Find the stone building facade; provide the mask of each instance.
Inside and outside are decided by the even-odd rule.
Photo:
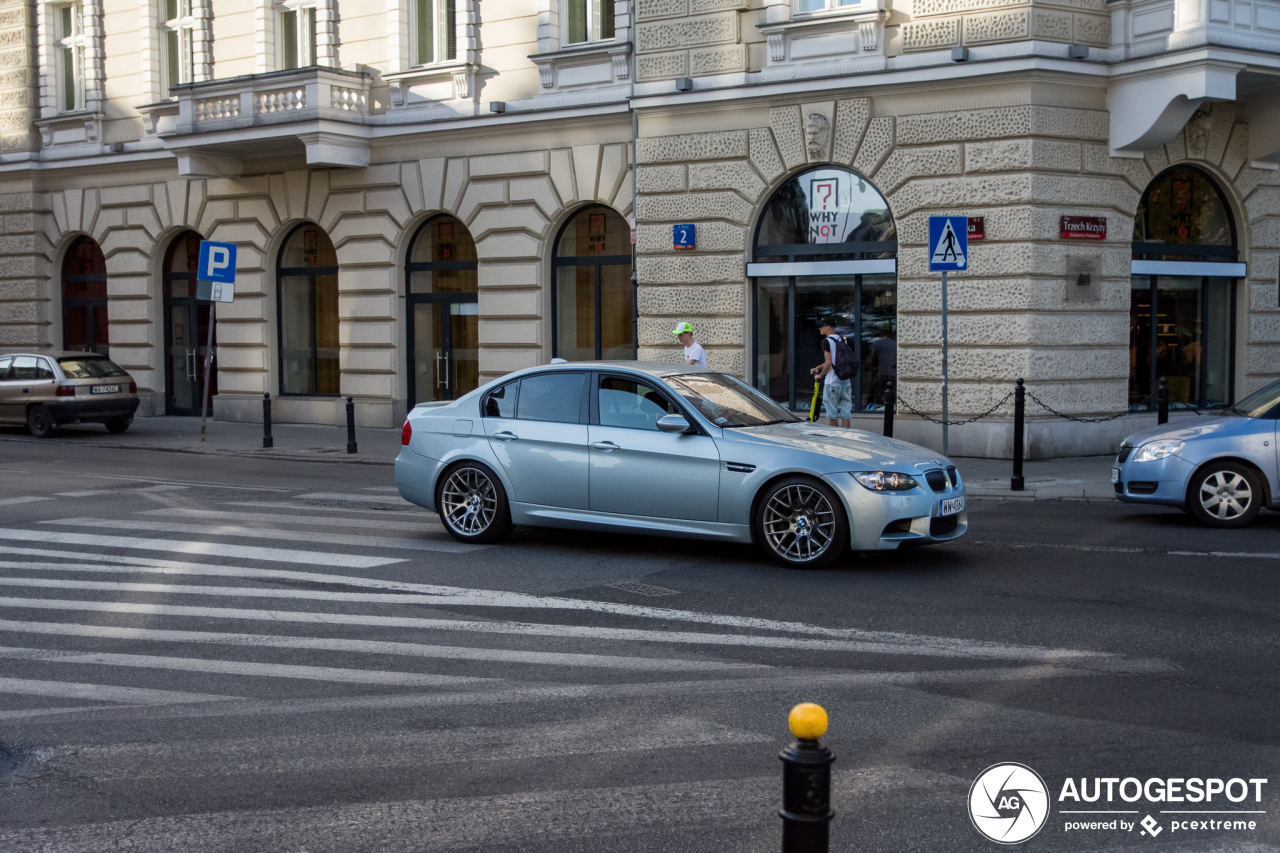
[[[896,337],[898,395],[915,411],[941,412],[941,301],[937,274],[928,272],[928,217],[977,216],[966,272],[950,276],[950,414],[980,414],[1005,397],[1017,376],[1049,407],[1081,418],[1132,410],[1111,423],[1075,424],[1032,407],[1028,443],[1033,455],[1104,452],[1147,420],[1153,375],[1169,375],[1176,408],[1224,404],[1280,375],[1280,2],[908,0],[510,0],[388,0],[349,6],[336,0],[83,0],[73,3],[0,0],[0,351],[102,348],[137,378],[146,415],[188,412],[205,391],[190,384],[209,316],[189,299],[188,242],[196,237],[237,244],[236,301],[217,306],[215,417],[252,421],[271,392],[277,419],[336,424],[350,395],[364,425],[395,426],[414,402],[457,395],[506,372],[561,356],[680,359],[670,328],[691,320],[712,364],[798,405],[817,311],[838,313],[865,349],[858,424],[877,430],[883,390],[871,341]],[[951,430],[952,453],[1005,456],[1011,443],[1008,403],[991,418]],[[821,215],[814,193],[838,187],[841,236],[819,237],[792,221]],[[936,446],[938,427],[904,411],[897,434]],[[1063,217],[1086,224],[1099,239],[1075,239]],[[676,245],[678,225],[694,225],[692,246]]]

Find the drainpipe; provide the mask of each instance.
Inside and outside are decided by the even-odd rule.
[[[628,103],[632,126],[631,153],[632,213],[632,232],[637,236],[632,243],[632,253],[633,261],[631,279],[633,291],[633,340],[635,344],[635,354],[638,358],[639,326],[638,271],[638,202],[637,189],[638,116],[634,103],[636,79],[638,68],[636,53],[636,17],[637,5],[636,0],[631,0],[628,23],[629,37],[632,46],[630,53],[630,90]]]

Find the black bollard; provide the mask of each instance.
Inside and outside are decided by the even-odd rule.
[[[357,453],[357,447],[355,429],[354,399],[348,396],[346,404],[347,432],[347,453],[352,454]]]
[[[1017,378],[1014,399],[1013,454],[1013,471],[1011,479],[1011,491],[1023,491],[1025,482],[1023,472],[1025,414],[1025,390],[1023,378]]]
[[[793,708],[789,717],[789,727],[798,740],[778,754],[784,765],[783,786],[783,809],[778,813],[784,822],[782,848],[783,853],[826,853],[829,849],[829,825],[835,813],[830,809],[831,765],[836,758],[831,750],[819,743],[818,739],[827,729],[827,714],[821,707],[811,703],[804,703]]]
[[[263,425],[264,429],[263,440],[263,448],[273,448],[273,443],[271,417],[271,401],[269,393],[264,393],[263,406]]]
[[[1167,377],[1160,377],[1157,392],[1157,421],[1158,425],[1165,425],[1168,421],[1168,406],[1169,402],[1168,383]]]
[[[883,435],[886,437],[893,437],[894,427],[894,418],[896,407],[896,387],[893,379],[888,379],[885,384],[883,397],[884,401],[884,420]]]

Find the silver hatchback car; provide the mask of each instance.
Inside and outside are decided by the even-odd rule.
[[[1226,410],[1225,415],[1181,420],[1178,425],[1165,424],[1132,434],[1123,441],[1111,475],[1117,499],[1127,502],[1166,505],[1182,508],[1206,525],[1216,527],[1241,527],[1252,521],[1264,506],[1280,510],[1280,454],[1276,453],[1280,435],[1280,380],[1263,388]]]
[[[515,373],[452,402],[420,405],[408,415],[394,475],[403,498],[438,512],[449,534],[465,542],[494,542],[518,524],[755,542],[776,560],[791,567],[824,567],[852,550],[888,550],[957,539],[966,532],[965,490],[954,464],[927,449],[862,431],[822,427],[802,420],[733,376],[694,367],[646,362],[560,363]]]

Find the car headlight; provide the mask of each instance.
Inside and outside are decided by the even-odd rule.
[[[1143,445],[1139,448],[1133,458],[1133,462],[1144,462],[1162,459],[1176,453],[1183,448],[1185,442],[1181,440],[1156,440]]]
[[[902,473],[881,471],[871,471],[869,472],[852,472],[853,477],[864,487],[873,491],[905,491],[918,487],[918,482],[910,476]]]

